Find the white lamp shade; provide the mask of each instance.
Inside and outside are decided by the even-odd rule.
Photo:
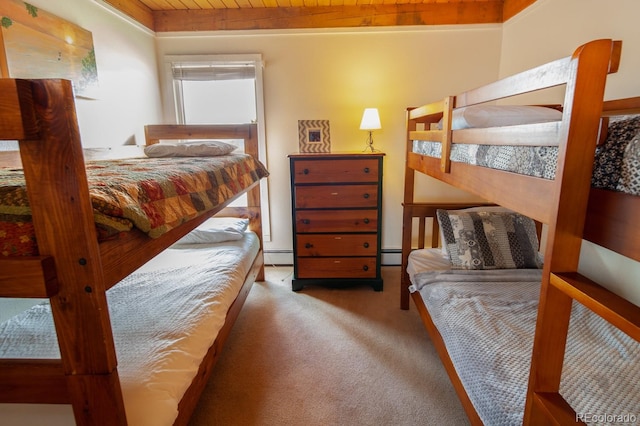
[[[361,130],[374,130],[381,129],[381,125],[378,110],[377,108],[366,108],[364,111],[361,122],[360,127]]]

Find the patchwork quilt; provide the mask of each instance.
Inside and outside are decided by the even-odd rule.
[[[269,174],[264,165],[249,155],[235,154],[215,157],[164,158],[135,158],[120,160],[108,160],[87,162],[86,167],[97,232],[100,240],[111,238],[136,227],[154,239],[185,222],[208,212]],[[18,169],[0,169],[0,256],[38,256],[37,244],[33,227],[23,171]]]

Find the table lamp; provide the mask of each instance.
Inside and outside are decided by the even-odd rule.
[[[381,125],[378,110],[377,108],[365,108],[360,125],[360,129],[368,131],[367,148],[364,149],[373,152],[377,151],[373,146],[373,139],[372,134],[373,130],[381,129]]]

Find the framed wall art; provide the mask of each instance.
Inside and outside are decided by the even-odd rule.
[[[330,136],[330,131],[329,120],[298,120],[299,152],[304,153],[328,153],[331,151]]]
[[[0,74],[4,77],[32,79],[41,78],[59,78],[72,80],[76,96],[95,98],[98,87],[97,70],[92,33],[72,23],[21,0],[1,0],[0,5]]]

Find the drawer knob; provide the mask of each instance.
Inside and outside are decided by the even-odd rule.
[[[306,243],[305,246],[306,250],[307,249],[313,248],[313,244],[309,243]]]
[[[369,224],[370,222],[371,221],[367,218],[364,218],[363,222],[366,224]]]
[[[310,173],[309,169],[305,168],[303,171],[303,173],[304,175],[308,175]]]
[[[362,196],[366,199],[368,199],[370,196],[370,194],[366,193]]]
[[[364,248],[369,248],[369,244],[370,243],[366,242],[363,244]]]
[[[302,219],[301,221],[302,223],[307,225],[310,224],[310,220],[308,219]]]
[[[371,170],[367,167],[364,168],[364,173],[369,173],[370,171]]]
[[[368,271],[369,269],[370,268],[366,265],[364,265],[363,268],[364,271]]]

